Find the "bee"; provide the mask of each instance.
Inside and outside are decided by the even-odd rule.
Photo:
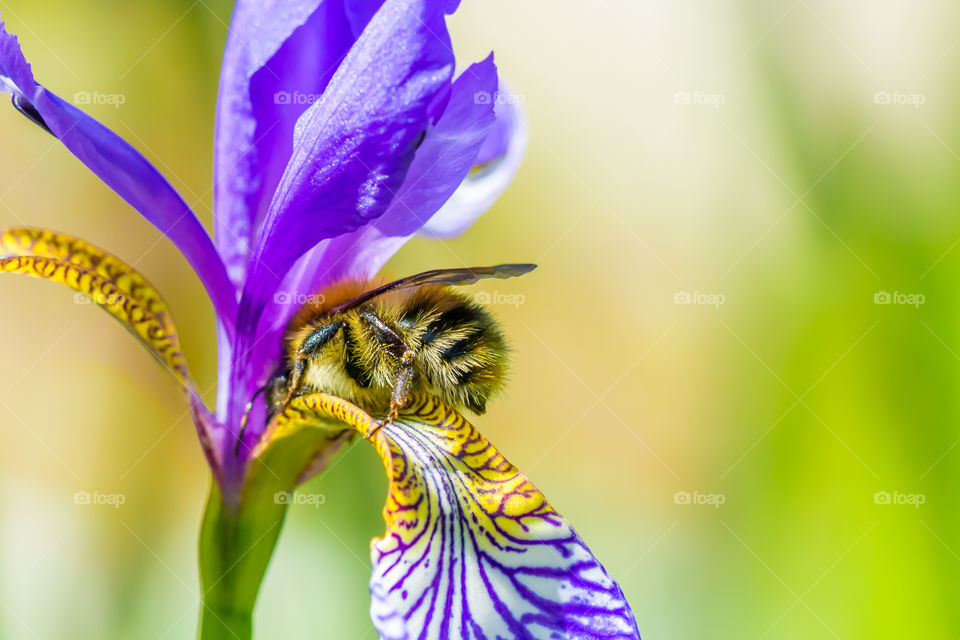
[[[367,435],[367,439],[396,418],[412,390],[423,390],[458,408],[466,408],[478,414],[484,414],[488,398],[503,388],[508,361],[508,347],[497,323],[485,308],[454,288],[488,278],[520,277],[537,267],[532,264],[504,264],[488,267],[432,270],[384,284],[366,280],[345,280],[317,294],[292,317],[284,333],[285,361],[257,393],[266,392],[268,420],[281,411],[296,396],[312,392],[324,392],[350,401],[369,413],[385,412],[385,418]],[[241,437],[254,400],[250,400],[241,430]]]

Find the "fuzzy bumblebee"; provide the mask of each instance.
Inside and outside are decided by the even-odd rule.
[[[505,264],[491,267],[433,270],[384,284],[368,280],[346,280],[317,293],[291,320],[284,335],[286,360],[264,387],[269,417],[279,412],[297,395],[318,391],[341,397],[376,415],[386,411],[385,424],[391,422],[405,404],[409,391],[422,391],[436,396],[452,405],[484,414],[488,398],[504,386],[509,349],[496,321],[487,310],[453,287],[486,278],[508,278],[522,275],[536,268],[531,264]]]

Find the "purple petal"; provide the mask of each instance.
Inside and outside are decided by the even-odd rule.
[[[455,410],[426,394],[416,393],[394,421],[385,425],[341,398],[316,392],[295,398],[287,410],[275,418],[254,451],[254,460],[291,460],[308,461],[320,452],[319,464],[306,467],[297,480],[304,481],[332,455],[339,424],[354,429],[372,442],[383,462],[389,486],[384,512],[386,534],[372,541],[371,618],[382,640],[521,638],[525,640],[640,640],[636,622],[622,591],[568,523],[520,471]]]
[[[476,100],[477,95],[494,95],[497,85],[497,71],[491,54],[487,59],[468,68],[453,85],[447,105],[436,124],[429,129],[401,188],[385,214],[364,230],[363,238],[337,238],[332,242],[340,246],[328,250],[320,270],[334,280],[349,276],[369,277],[378,272],[390,257],[414,234],[421,229],[454,193],[469,173],[494,124],[495,119],[493,103]]]
[[[502,80],[496,93],[479,93],[474,97],[478,101],[493,100],[496,118],[493,129],[485,140],[476,160],[475,165],[485,165],[498,159],[506,154],[510,146],[510,142],[518,123],[522,124],[523,112],[521,106],[521,99]]]
[[[347,276],[371,278],[447,200],[470,170],[494,123],[493,102],[475,101],[474,96],[482,91],[491,96],[497,85],[496,68],[491,57],[470,67],[454,82],[445,109],[435,124],[431,125],[395,198],[383,216],[369,225],[347,234],[322,242],[294,265],[278,290],[284,293],[268,301],[261,322],[260,340],[254,347],[252,362],[262,363],[263,368],[255,373],[258,378],[266,377],[278,355],[277,350],[284,327],[298,307],[295,303],[299,297],[318,291],[328,284]]]
[[[489,209],[510,184],[520,166],[528,142],[528,131],[521,103],[522,99],[502,83],[496,98],[496,124],[477,157],[477,169],[467,177],[463,183],[444,205],[426,224],[420,232],[425,236],[439,238],[450,238],[461,234],[482,214]]]
[[[453,67],[453,57],[441,7],[427,0],[387,0],[361,35],[329,83],[322,97],[301,116],[295,128],[293,152],[258,236],[241,301],[237,353],[240,359],[233,368],[238,383],[232,385],[233,396],[246,394],[251,373],[246,362],[262,310],[290,267],[309,249],[322,240],[353,231],[383,214],[403,180],[428,124],[428,108],[436,95],[448,84]],[[242,397],[230,417],[238,417]]]
[[[227,430],[206,407],[195,391],[191,389],[188,396],[191,414],[204,455],[222,492],[233,500],[238,493],[243,466],[240,462],[224,455],[228,448],[225,442],[234,440],[229,435]]]
[[[450,197],[468,174],[494,123],[493,103],[474,100],[477,94],[492,95],[497,85],[497,73],[492,56],[468,68],[453,84],[446,107],[435,124],[430,126],[401,187],[385,213],[370,225],[324,243],[310,252],[308,260],[299,262],[284,283],[285,290],[306,293],[317,291],[327,284],[346,277],[369,278],[376,274],[393,254],[415,234]],[[264,318],[273,316],[269,308]]]
[[[313,0],[280,5],[241,0],[235,9],[224,55],[219,93],[215,142],[215,230],[218,246],[234,282],[241,287],[258,223],[264,216],[291,154],[295,122],[323,91],[342,59],[382,1]]]
[[[416,638],[508,638],[584,640],[640,640],[634,616],[620,588],[565,519],[555,511],[540,491],[466,420],[446,406],[426,396],[416,396],[395,422],[384,426],[374,440],[385,465],[390,486],[384,514],[388,530],[372,542],[371,617],[382,639],[409,640]]]
[[[0,22],[0,90],[16,95],[21,92],[32,94],[36,87],[30,66],[23,55],[16,36],[11,35],[6,31],[5,23]]]
[[[26,115],[52,133],[81,161],[127,202],[174,242],[190,263],[204,284],[221,321],[232,332],[237,305],[234,288],[207,232],[188,206],[157,170],[131,146],[101,124],[36,83],[15,37],[10,35],[0,22],[0,91],[12,93],[15,104]]]

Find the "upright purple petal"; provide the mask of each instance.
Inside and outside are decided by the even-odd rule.
[[[0,91],[12,94],[14,103],[21,112],[57,137],[73,154],[128,203],[173,241],[188,260],[204,284],[218,315],[228,331],[232,331],[237,306],[235,290],[228,279],[225,268],[207,232],[189,207],[166,180],[141,154],[106,127],[36,83],[15,37],[9,34],[0,21]]]
[[[477,94],[493,95],[497,85],[497,73],[492,56],[469,67],[454,81],[447,105],[435,124],[431,124],[401,187],[383,216],[363,228],[323,243],[308,254],[309,259],[298,263],[288,276],[282,288],[290,292],[309,293],[344,277],[370,277],[377,273],[391,256],[436,213],[460,185],[471,169],[494,124],[494,110],[492,102],[474,100]],[[267,309],[264,319],[275,317],[276,312],[289,314],[290,309]]]
[[[490,208],[511,183],[521,163],[528,141],[528,131],[522,107],[522,99],[501,82],[500,88],[496,96],[496,123],[477,157],[476,168],[444,205],[423,227],[420,234],[437,238],[450,238],[461,234],[481,215]]]
[[[254,378],[266,378],[279,355],[278,348],[284,327],[298,307],[295,303],[300,297],[318,291],[323,286],[346,276],[372,277],[448,199],[476,162],[475,158],[494,124],[493,102],[474,100],[475,93],[484,92],[491,96],[497,85],[497,72],[491,56],[470,67],[454,82],[445,109],[436,122],[430,125],[401,186],[386,212],[371,224],[355,231],[323,242],[302,257],[288,273],[279,289],[283,294],[268,300],[261,322],[258,342],[255,346],[251,363],[260,367],[254,374]]]
[[[497,87],[497,71],[491,54],[487,59],[468,68],[454,83],[446,107],[437,122],[429,128],[403,183],[384,215],[367,227],[352,234],[363,236],[336,238],[325,253],[319,271],[329,281],[349,276],[369,277],[378,272],[390,257],[418,231],[422,228],[454,193],[469,173],[495,122],[494,107],[491,101],[476,100],[478,95],[494,95]],[[325,283],[317,279],[311,285],[318,287]]]
[[[370,226],[320,244],[301,259],[288,275],[281,288],[284,292],[306,295],[344,277],[371,277],[416,233],[439,237],[452,237],[461,233],[501,195],[516,172],[525,151],[528,134],[520,99],[501,83],[498,97],[496,72],[491,58],[469,68],[455,81],[450,102],[437,124],[429,129],[396,199],[385,214]],[[286,307],[270,308],[264,314],[276,326],[283,326],[292,311]],[[495,110],[496,118],[491,128],[489,114]],[[478,152],[476,142],[483,141]]]
[[[241,287],[258,223],[265,214],[283,171],[291,155],[294,126],[299,117],[321,94],[348,50],[383,0],[310,0],[305,2],[269,3],[240,0],[235,8],[223,60],[217,110],[214,177],[215,231],[218,246],[233,281]]]
[[[235,356],[233,396],[250,391],[248,358],[262,310],[293,263],[321,240],[353,231],[383,214],[401,185],[428,124],[428,106],[448,83],[453,70],[453,56],[441,6],[429,0],[387,0],[364,30],[329,83],[322,97],[301,116],[294,131],[293,153],[257,238],[241,302],[239,340]],[[231,415],[239,415],[239,405]]]

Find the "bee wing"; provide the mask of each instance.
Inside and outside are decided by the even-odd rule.
[[[426,285],[443,284],[455,286],[472,284],[482,279],[495,278],[504,279],[521,276],[535,269],[538,265],[525,263],[519,264],[503,264],[485,267],[439,269],[427,271],[391,282],[364,293],[359,296],[330,309],[327,313],[331,314],[341,312],[353,308],[390,291],[413,288]]]

